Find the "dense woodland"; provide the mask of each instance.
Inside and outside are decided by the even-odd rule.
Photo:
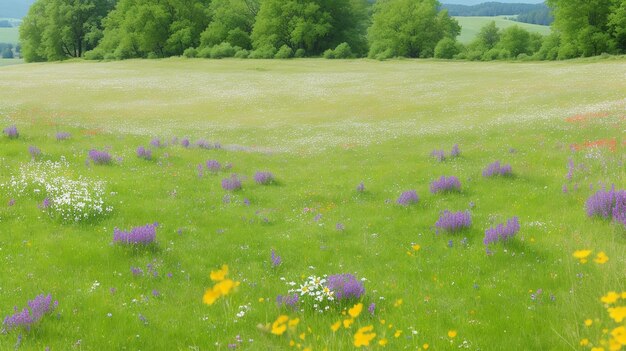
[[[515,26],[500,31],[493,22],[483,28],[475,41],[465,46],[455,40],[461,30],[459,24],[437,0],[379,0],[373,4],[368,0],[36,0],[20,27],[22,54],[27,61],[52,61],[75,57],[99,60],[104,59],[154,58],[176,56],[215,58],[231,57],[246,58],[276,58],[309,57],[343,58],[364,57],[383,59],[398,57],[484,60],[507,59],[565,59],[598,55],[626,53],[626,0],[547,0],[554,19],[553,34],[543,37]]]

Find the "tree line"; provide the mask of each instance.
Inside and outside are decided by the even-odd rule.
[[[626,52],[626,0],[547,0],[555,18],[552,35],[543,37],[515,27],[500,31],[493,24],[484,28],[474,43],[464,46],[456,41],[461,28],[437,0],[379,0],[373,3],[369,0],[36,0],[20,27],[22,54],[27,61],[52,61],[75,57],[99,60],[106,59],[153,58],[175,56],[218,58],[226,57],[255,58],[323,57],[334,58],[367,57],[381,59],[396,57],[426,58],[431,57],[467,59],[502,59],[515,58],[562,59],[606,53],[621,54]]]

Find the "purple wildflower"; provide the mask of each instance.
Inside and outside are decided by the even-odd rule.
[[[574,171],[575,170],[575,166],[574,162],[572,158],[569,158],[568,160],[567,169],[568,167],[568,172],[566,176],[566,178],[570,181],[572,180]]]
[[[350,299],[358,299],[365,293],[365,289],[361,281],[358,280],[354,275],[350,274],[338,274],[336,275],[332,275],[327,278],[327,287],[333,292],[335,297],[338,301]]]
[[[160,296],[160,292],[158,290],[154,289],[152,290],[152,294],[154,297],[158,297]]]
[[[19,137],[19,134],[15,125],[11,126],[10,126],[4,129],[3,132],[7,137],[11,139],[15,139]]]
[[[270,172],[263,172],[259,171],[254,174],[254,179],[257,184],[266,185],[270,184],[274,181],[274,177],[272,173]]]
[[[100,151],[95,149],[93,149],[89,151],[88,156],[94,164],[110,164],[111,162],[111,156],[108,152],[104,151]]]
[[[186,138],[181,140],[181,145],[186,148],[188,148],[190,144],[190,143],[189,139]]]
[[[442,150],[433,150],[430,155],[438,161],[441,162],[445,160],[445,152]]]
[[[447,177],[442,176],[437,180],[433,181],[430,185],[430,190],[433,194],[441,192],[450,192],[457,191],[457,192],[461,190],[461,184],[458,178],[454,176]]]
[[[562,192],[565,194],[569,193],[568,192],[567,184],[566,186],[565,183],[562,187]]]
[[[201,178],[203,177],[204,173],[204,169],[202,164],[198,164],[197,169],[198,173],[198,177]]]
[[[485,236],[483,242],[486,246],[490,244],[497,241],[505,241],[512,237],[520,230],[520,226],[519,222],[518,217],[513,217],[508,219],[506,225],[502,224],[499,224],[495,227],[490,228],[485,231]]]
[[[404,206],[409,206],[409,205],[417,203],[419,200],[419,198],[415,190],[409,190],[402,193],[397,200],[397,204]]]
[[[365,187],[363,182],[361,182],[357,185],[356,190],[357,192],[362,193],[365,191]]]
[[[155,138],[151,140],[150,144],[154,147],[158,148],[162,146],[164,146],[159,138]]]
[[[500,176],[508,176],[512,175],[512,169],[510,165],[509,164],[503,165],[500,164],[500,160],[490,164],[483,170],[483,176],[485,177]]]
[[[368,307],[368,311],[372,317],[375,313],[376,305],[375,303],[371,303]]]
[[[450,151],[450,156],[452,157],[456,157],[460,156],[459,144],[455,144],[452,148],[451,153]]]
[[[209,171],[213,173],[217,173],[221,168],[221,164],[216,160],[208,160],[206,163],[206,167]]]
[[[45,210],[49,208],[51,204],[51,200],[47,197],[46,197],[39,206],[39,208]]]
[[[345,230],[345,226],[341,223],[336,223],[335,229],[338,231],[342,231]]]
[[[8,206],[10,207],[15,205],[15,201],[16,202],[14,198],[11,198],[8,202]]]
[[[6,316],[3,322],[3,330],[8,331],[18,328],[23,328],[30,331],[31,326],[38,322],[45,314],[53,311],[58,305],[58,301],[52,302],[52,298],[50,294],[46,295],[40,294],[27,303],[29,308],[25,308],[20,311],[17,307],[14,307],[14,314],[12,315]]]
[[[246,206],[250,206],[250,200],[248,198],[244,198],[243,200],[243,204]]]
[[[210,143],[209,141],[202,139],[198,141],[197,140],[196,144],[199,148],[206,149],[221,149],[221,144],[219,143]]]
[[[133,276],[143,276],[144,273],[142,269],[138,267],[131,267],[131,271]]]
[[[147,160],[151,160],[152,158],[152,151],[149,149],[144,148],[143,146],[139,146],[136,151],[137,156],[140,158]]]
[[[451,212],[446,209],[441,215],[435,225],[438,230],[443,230],[447,232],[452,233],[457,232],[470,227],[472,223],[470,211]]]
[[[37,158],[41,155],[41,150],[37,147],[32,145],[28,147],[29,154],[30,154],[32,159],[36,159]]]
[[[241,181],[235,173],[228,178],[223,179],[221,185],[223,189],[229,191],[233,191],[240,190],[242,187]]]
[[[67,132],[57,132],[56,135],[56,140],[59,141],[66,140],[70,138],[71,136],[71,134]]]
[[[154,242],[156,238],[156,231],[157,223],[153,224],[148,224],[144,226],[135,227],[128,231],[122,231],[117,228],[114,229],[114,233],[113,242],[123,244],[149,244]]]
[[[598,190],[595,194],[588,198],[585,205],[587,214],[590,217],[598,216],[606,219],[611,218],[616,221],[625,225],[626,227],[626,190],[622,190],[616,191],[614,184],[610,191],[602,190]]]
[[[299,296],[296,292],[292,295],[278,295],[276,299],[276,303],[278,307],[287,307],[295,309],[297,308],[299,301]]]
[[[282,261],[282,260],[281,256],[278,256],[273,248],[271,251],[271,265],[272,267],[276,267],[280,265]]]
[[[314,222],[319,222],[321,219],[322,218],[322,214],[320,213],[318,213],[314,218],[314,220],[313,218]]]
[[[141,314],[138,314],[138,317],[141,322],[145,325],[148,325],[148,322],[146,317]]]

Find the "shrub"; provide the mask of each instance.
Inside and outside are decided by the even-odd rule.
[[[107,152],[94,149],[93,149],[88,152],[88,156],[94,164],[102,165],[111,163],[111,155]]]
[[[508,176],[512,175],[512,169],[510,165],[508,164],[501,166],[500,161],[497,161],[493,163],[488,165],[483,171],[483,177],[504,176]]]
[[[507,221],[506,225],[502,224],[499,224],[495,227],[490,228],[485,231],[485,236],[483,242],[486,245],[498,241],[505,241],[514,236],[520,229],[518,217],[513,217],[508,220]]]
[[[237,51],[234,56],[235,58],[244,59],[248,58],[250,53],[249,51],[245,49],[240,49],[242,50]]]
[[[440,215],[440,217],[434,226],[439,230],[443,230],[447,232],[452,233],[457,232],[470,227],[472,223],[470,211],[451,212],[447,210]]]
[[[224,190],[231,191],[236,191],[241,189],[242,187],[241,181],[238,177],[238,176],[234,174],[227,178],[223,179],[221,185]]]
[[[305,49],[301,48],[300,48],[296,50],[294,56],[296,58],[302,58],[306,56],[306,52]]]
[[[451,38],[447,37],[440,40],[435,47],[434,52],[434,57],[442,59],[452,59],[460,51],[455,40]]]
[[[323,54],[323,58],[328,59],[333,59],[335,58],[335,54],[333,50],[331,49],[326,49]]]
[[[183,53],[183,56],[187,58],[194,58],[198,56],[198,50],[195,48],[190,47],[190,48],[185,49]]]
[[[230,43],[226,42],[213,46],[210,50],[209,56],[213,59],[218,59],[230,57],[233,57],[237,51],[238,51],[242,48],[237,47],[233,47]]]
[[[99,48],[95,48],[95,49],[85,52],[84,57],[87,60],[103,60],[105,57],[105,51]]]
[[[293,51],[289,46],[285,45],[283,45],[276,53],[274,56],[274,58],[279,59],[287,59],[292,57],[293,55]]]
[[[461,184],[458,178],[454,176],[447,177],[442,176],[437,180],[433,181],[430,185],[430,190],[433,194],[441,192],[448,192],[457,191],[457,192],[461,190]]]
[[[270,172],[256,172],[254,176],[254,179],[257,184],[266,185],[270,184],[274,181],[274,177],[272,173]]]
[[[146,245],[154,242],[156,238],[156,229],[159,224],[155,223],[153,224],[148,224],[144,226],[135,227],[128,231],[122,231],[117,228],[114,229],[114,233],[113,242],[119,244],[141,244]]]
[[[276,48],[270,45],[266,45],[252,51],[249,56],[249,58],[254,59],[269,59],[273,58],[276,54]]]
[[[419,198],[415,190],[410,190],[402,193],[399,197],[396,202],[400,205],[405,206],[409,206],[409,205],[417,203],[419,200]]]
[[[357,279],[354,275],[350,274],[339,274],[328,276],[327,281],[327,287],[332,291],[335,298],[340,302],[343,300],[358,299],[365,293],[365,289],[361,281]]]
[[[349,44],[345,42],[344,42],[340,44],[334,49],[334,57],[337,59],[348,59],[353,57],[353,54],[351,48]]]

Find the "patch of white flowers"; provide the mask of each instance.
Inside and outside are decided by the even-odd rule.
[[[321,313],[330,309],[330,303],[335,300],[334,292],[330,290],[326,284],[327,282],[327,274],[321,277],[313,275],[311,275],[304,280],[306,281],[297,288],[288,290],[289,293],[296,293],[299,297],[299,302],[303,305],[308,305],[316,311]],[[289,282],[288,285],[293,286],[298,285],[294,282]]]
[[[71,173],[68,162],[62,157],[60,161],[48,161],[39,162],[33,161],[21,164],[18,175],[14,175],[6,182],[0,184],[0,188],[15,196],[29,196],[33,195],[37,198],[47,198],[50,204],[46,209],[52,217],[57,217],[66,222],[78,222],[96,218],[113,210],[112,206],[106,206],[104,198],[106,183],[81,176],[74,179],[70,178]]]

